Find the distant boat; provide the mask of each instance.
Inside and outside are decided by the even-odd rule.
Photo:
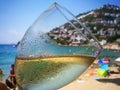
[[[13,43],[12,47],[16,47],[15,43],[14,45]]]

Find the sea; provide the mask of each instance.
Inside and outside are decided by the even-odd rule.
[[[1,68],[3,72],[3,76],[2,74],[3,78],[7,78],[9,76],[10,72],[11,64],[14,64],[14,60],[15,61],[17,46],[16,48],[14,44],[0,44],[0,68]]]
[[[16,56],[17,47],[13,44],[0,44],[0,67],[3,71],[3,78],[7,78],[8,77],[10,72],[11,64],[14,64]],[[109,56],[111,60],[112,61],[113,61],[117,58],[120,57],[120,51],[114,50],[104,49],[99,56],[98,59],[101,59],[105,57],[105,56]],[[82,46],[78,46],[76,49],[76,45],[75,47],[68,47],[73,49],[71,50],[74,51],[75,51],[79,49],[80,51],[81,47]],[[67,49],[64,49],[63,48],[63,52],[64,52],[64,50],[67,51],[65,50]],[[65,48],[66,46],[65,46],[62,47]],[[78,54],[81,52],[77,52]],[[56,52],[58,51],[56,50],[55,50]],[[82,47],[83,49],[83,46]]]

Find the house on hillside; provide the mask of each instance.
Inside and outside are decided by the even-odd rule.
[[[114,28],[108,28],[107,33],[108,36],[111,36],[116,34],[116,32]]]
[[[105,36],[106,34],[106,32],[102,29],[101,28],[99,32],[100,36]]]

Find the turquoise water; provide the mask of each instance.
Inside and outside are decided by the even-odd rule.
[[[13,64],[15,59],[16,54],[16,50],[17,48],[12,45],[11,45],[4,44],[0,45],[0,68],[3,70],[4,76],[8,76],[10,71],[11,64]]]
[[[17,47],[12,46],[14,45],[9,45],[3,44],[1,45],[0,46],[0,69],[1,67],[3,71],[5,76],[8,76],[10,71],[10,67],[12,63],[13,64],[15,60],[16,53]],[[86,47],[82,46],[83,47],[79,46],[78,47],[68,46],[70,47],[65,46],[61,46],[62,49],[58,49],[61,50],[61,53],[66,53],[77,54],[81,53],[79,54],[85,54],[86,53],[90,54],[89,51],[92,49],[90,47]],[[99,54],[99,59],[100,59],[106,56],[110,56],[110,57],[112,61],[116,58],[120,56],[120,52],[119,51],[111,50],[104,49],[100,55]],[[58,50],[55,50],[55,52],[56,54]],[[69,52],[68,50],[69,47]],[[87,50],[88,52],[85,51]]]
[[[31,39],[31,36],[27,37],[29,36],[27,36],[26,35],[19,45],[17,51],[17,58],[27,58],[31,56],[37,57],[50,56],[66,55],[77,55],[81,54],[88,55],[92,55],[94,51],[95,52],[97,49],[98,51],[98,48],[94,46],[62,46],[56,45],[58,44],[54,41],[49,38],[51,37],[47,37],[49,36],[45,34],[41,35],[34,33]]]

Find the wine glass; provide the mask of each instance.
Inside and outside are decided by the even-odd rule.
[[[62,6],[57,3],[55,3],[52,5],[38,17],[36,21],[29,27],[19,45],[18,45],[16,58],[15,65],[16,77],[18,85],[19,90],[55,90],[60,88],[68,84],[74,80],[84,72],[95,59],[99,54],[101,52],[102,48],[98,41],[91,32],[86,26],[86,25],[80,22],[80,19],[71,13],[69,10]]]

